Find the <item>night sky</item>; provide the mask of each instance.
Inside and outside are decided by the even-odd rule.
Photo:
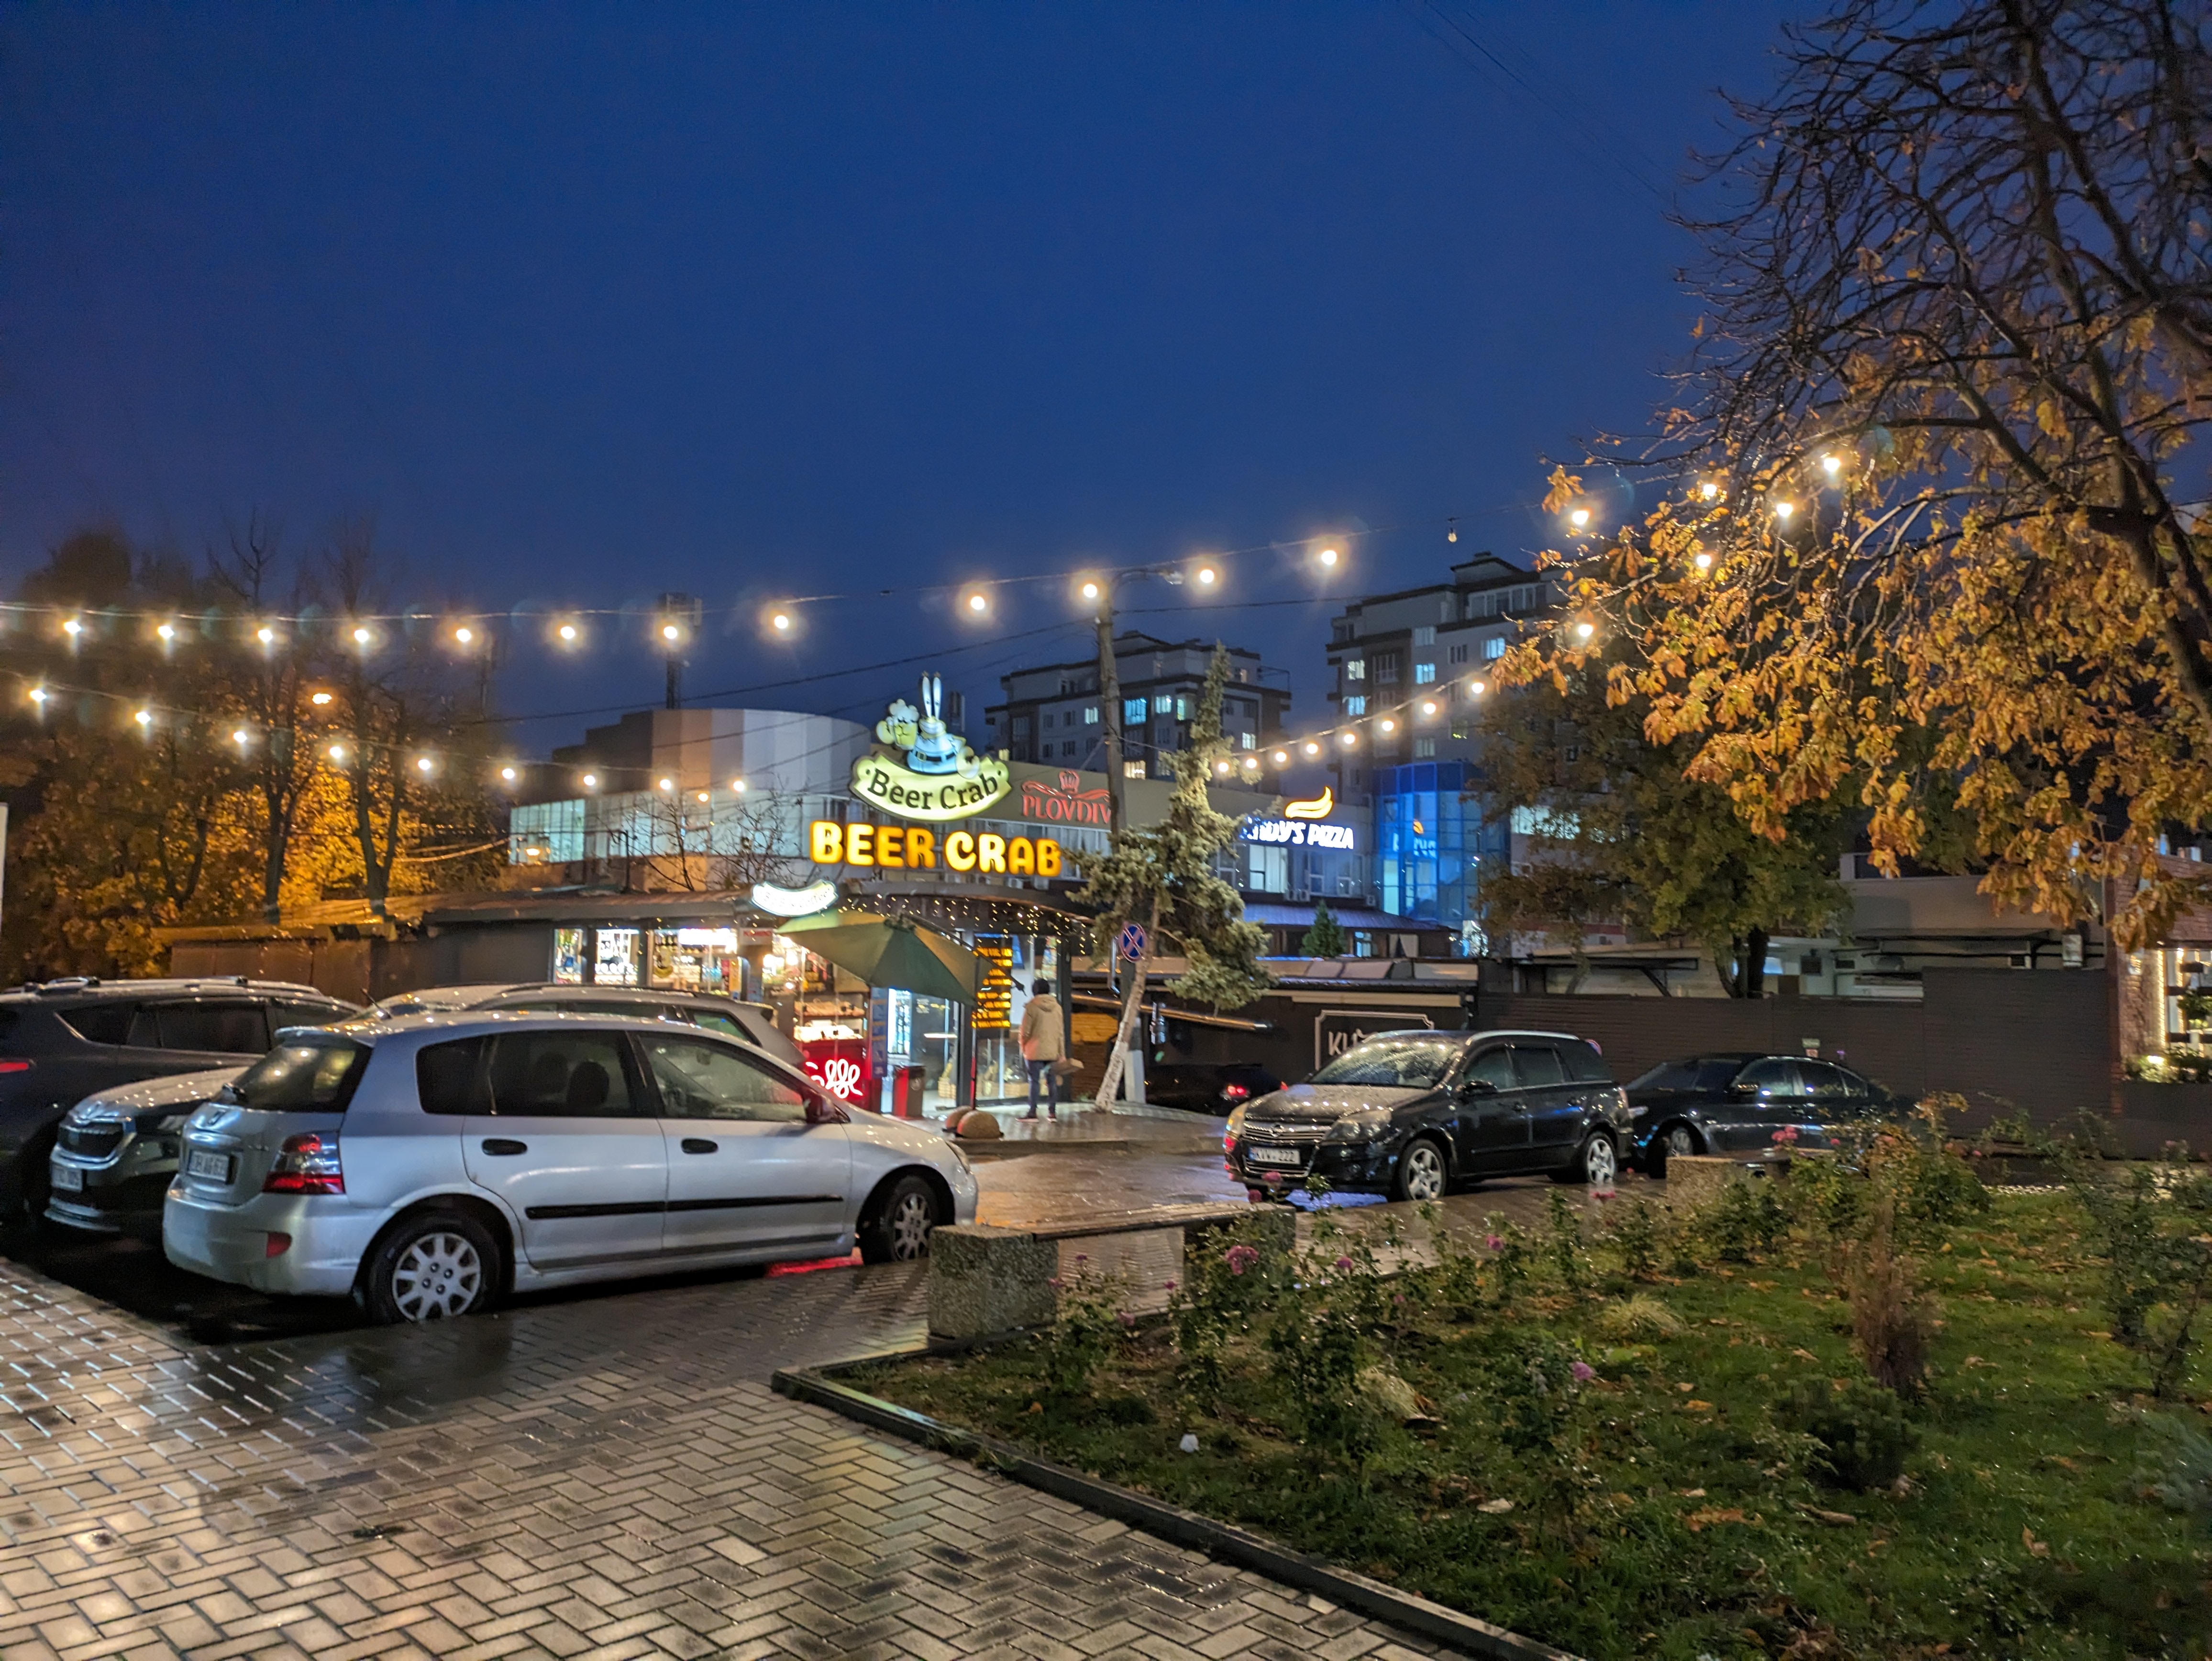
[[[988,643],[930,585],[1282,544],[1229,562],[1224,604],[1308,597],[1302,538],[1361,530],[1338,593],[1413,587],[1483,546],[1518,557],[1553,539],[1537,509],[1545,463],[1596,429],[1641,427],[1694,314],[1674,281],[1691,247],[1664,220],[1692,147],[1720,137],[1718,88],[1762,90],[1782,9],[1770,3],[1142,5],[9,8],[0,15],[0,575],[11,583],[71,530],[103,523],[190,554],[258,511],[304,550],[366,516],[426,604],[618,606],[686,589],[717,609],[687,683],[699,694],[810,678],[730,700],[866,716],[913,669],[834,672],[927,651],[980,710],[1003,667],[1081,654],[1085,633],[1057,581],[1001,588]],[[640,623],[607,626],[577,664],[511,642],[502,707],[522,715],[657,703],[661,676]],[[1324,601],[1190,617],[1187,593],[1154,584],[1133,594],[1133,625],[1252,644],[1295,674],[1298,715],[1320,722]],[[763,644],[756,609],[769,596],[890,589],[896,595],[811,608],[796,643]],[[516,742],[540,752],[583,725],[565,716],[516,727]]]

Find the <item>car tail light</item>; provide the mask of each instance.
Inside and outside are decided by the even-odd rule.
[[[1221,1092],[1223,1099],[1232,1102],[1244,1100],[1251,1094],[1249,1087],[1240,1083],[1231,1082],[1224,1085]]]
[[[33,1069],[35,1064],[32,1060],[19,1058],[0,1058],[0,1074],[25,1073]]]
[[[285,1254],[292,1243],[292,1237],[288,1233],[270,1232],[266,1234],[264,1257],[272,1259]]]
[[[318,1133],[301,1133],[285,1139],[264,1183],[263,1192],[303,1194],[342,1194],[345,1191],[337,1137],[333,1135],[327,1138]]]

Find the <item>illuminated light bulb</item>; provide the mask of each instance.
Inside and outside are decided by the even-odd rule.
[[[710,793],[704,790],[696,793],[696,800],[702,803],[710,801]]]
[[[1484,694],[1487,690],[1486,683],[1480,679],[1475,679],[1471,684],[1471,691],[1473,694],[1479,697]]]
[[[49,695],[46,690],[42,686],[34,686],[29,690],[27,696],[33,703],[41,706],[48,700]]]
[[[1420,707],[1420,713],[1425,715],[1432,716],[1437,713],[1437,706],[1433,701],[1425,701]]]
[[[746,782],[742,778],[738,778],[732,781],[731,788],[733,792],[743,793],[747,789]]]
[[[337,763],[343,763],[346,757],[347,751],[343,745],[334,744],[330,745],[327,752],[331,760]]]
[[[1569,517],[1571,524],[1577,531],[1585,528],[1590,521],[1590,513],[1587,508],[1577,508],[1570,513]]]
[[[1381,730],[1387,733],[1395,731],[1395,722],[1392,720],[1386,718],[1380,722]]]
[[[581,776],[580,782],[586,789],[595,789],[599,782],[599,776],[594,773],[586,773]]]
[[[1210,586],[1216,581],[1217,574],[1214,569],[1210,566],[1201,566],[1196,573],[1198,581],[1202,585]]]
[[[557,632],[559,639],[564,643],[573,643],[578,639],[579,632],[574,624],[562,624]]]
[[[1272,758],[1274,764],[1278,765],[1286,764],[1288,758],[1286,752],[1278,749],[1273,754]]]
[[[333,700],[333,695],[327,691],[317,691],[311,695],[310,701],[313,705],[319,707],[328,706]]]
[[[1320,563],[1326,568],[1334,568],[1339,561],[1340,557],[1339,551],[1333,547],[1321,549],[1318,557]]]
[[[772,627],[779,632],[787,632],[792,626],[792,620],[787,613],[776,612],[771,619]]]
[[[1786,524],[1794,514],[1795,503],[1789,501],[1779,501],[1773,505],[1773,511],[1777,518]]]
[[[664,624],[660,631],[662,638],[665,641],[672,642],[679,638],[680,630],[677,624],[672,623]]]
[[[1304,747],[1305,753],[1310,756],[1319,755],[1321,749],[1321,745],[1316,741],[1309,741]]]
[[[467,626],[455,628],[454,637],[457,642],[465,646],[472,643],[475,637],[474,631]]]
[[[1693,563],[1699,571],[1710,570],[1712,563],[1712,556],[1708,552],[1701,551],[1694,556]]]
[[[659,782],[659,788],[664,792],[672,792],[674,788],[674,781],[670,777],[664,776]]]
[[[1720,486],[1717,481],[1706,480],[1702,483],[1699,488],[1700,496],[1706,501],[1715,500],[1720,495]]]
[[[245,728],[234,729],[231,735],[232,741],[243,748],[250,742],[250,734]]]
[[[1217,775],[1226,776],[1230,770],[1230,765],[1225,760],[1216,764]]]
[[[255,637],[258,642],[265,646],[273,643],[276,636],[273,629],[264,625],[257,630]]]
[[[1095,582],[1086,582],[1081,590],[1082,597],[1087,600],[1095,600],[1098,598],[1100,591],[1098,585]]]
[[[83,625],[78,618],[71,618],[65,620],[62,625],[64,633],[74,639],[82,632]]]
[[[352,632],[352,637],[356,644],[368,645],[373,637],[370,630],[366,627],[356,627]]]
[[[517,770],[513,765],[501,768],[500,776],[504,782],[512,782],[517,779],[518,776]]]
[[[178,632],[173,624],[166,622],[158,626],[156,631],[157,637],[166,642],[173,641]]]
[[[1587,621],[1577,624],[1576,632],[1578,637],[1583,640],[1589,640],[1594,633],[1594,625]]]
[[[149,710],[142,709],[135,713],[133,719],[141,727],[150,727],[153,721],[153,715]]]
[[[1448,520],[1448,526],[1447,539],[1448,543],[1456,543],[1458,537],[1455,519]]]
[[[427,775],[434,770],[434,762],[430,757],[417,757],[416,765],[419,771]]]
[[[1348,747],[1357,744],[1357,734],[1350,732],[1346,732],[1341,735],[1340,743]]]
[[[1248,770],[1255,770],[1261,765],[1257,757],[1249,755],[1242,758],[1242,765]]]
[[[988,609],[988,599],[981,593],[973,593],[969,595],[966,601],[967,607],[971,613],[981,614]]]
[[[1822,457],[1820,464],[1824,472],[1832,479],[1838,474],[1843,465],[1841,457],[1833,453],[1830,453]]]

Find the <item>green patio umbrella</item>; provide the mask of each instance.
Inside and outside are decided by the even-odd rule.
[[[865,912],[823,913],[784,922],[778,931],[796,938],[809,950],[874,987],[890,987],[973,1006],[988,968],[984,960],[942,934],[903,918]]]

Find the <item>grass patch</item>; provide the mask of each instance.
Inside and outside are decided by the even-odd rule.
[[[1640,1284],[1597,1263],[1577,1292],[1540,1261],[1513,1287],[1462,1262],[1382,1280],[1351,1256],[1310,1256],[1272,1304],[1236,1311],[1196,1386],[1167,1325],[1122,1330],[1079,1389],[1051,1388],[1047,1346],[1023,1342],[968,1356],[877,1365],[850,1379],[870,1392],[1277,1540],[1588,1657],[2158,1656],[2201,1661],[2212,1652],[2212,1538],[2203,1518],[2160,1503],[2153,1460],[2178,1420],[2204,1425],[2197,1375],[2166,1403],[2141,1396],[2141,1366],[2105,1332],[2078,1210],[2062,1196],[2002,1196],[1918,1261],[1920,1287],[1934,1299],[1925,1390],[1906,1404],[1902,1480],[1861,1493],[1836,1486],[1840,1465],[1807,1434],[1870,1390],[1830,1251],[1806,1234]],[[1316,1310],[1357,1323],[1358,1350],[1333,1363],[1352,1384],[1326,1415],[1311,1398],[1337,1340]],[[1866,1445],[1894,1454],[1896,1400],[1881,1392],[1887,1423],[1869,1426]]]

